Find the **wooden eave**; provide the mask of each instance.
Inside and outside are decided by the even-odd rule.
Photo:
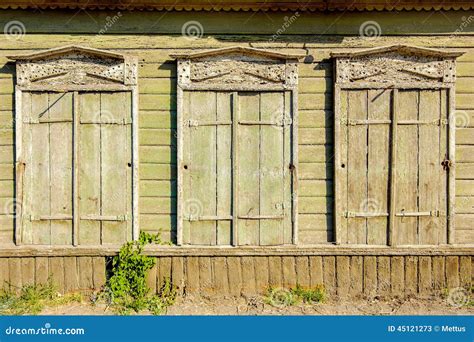
[[[474,9],[474,2],[469,0],[455,0],[451,1],[437,0],[433,1],[421,0],[354,0],[350,1],[340,0],[299,0],[295,1],[287,0],[258,1],[244,0],[237,1],[227,0],[216,0],[212,2],[201,0],[124,0],[120,1],[112,0],[68,0],[64,1],[58,0],[9,0],[0,2],[0,9],[63,9],[112,10],[137,10],[180,11],[297,11],[319,12],[324,11],[398,11],[405,10],[409,11],[434,10],[467,10]]]
[[[205,57],[215,56],[236,53],[240,53],[246,55],[252,55],[270,58],[281,60],[297,60],[305,57],[305,55],[291,54],[286,54],[274,51],[238,46],[233,47],[229,47],[210,50],[195,52],[172,54],[169,56],[175,59],[195,59]]]
[[[457,52],[440,50],[428,48],[406,45],[392,45],[390,46],[378,47],[374,48],[356,51],[346,52],[335,52],[331,53],[331,57],[336,58],[344,58],[361,57],[381,54],[395,52],[402,54],[411,55],[424,56],[429,57],[452,58],[456,58],[464,54],[464,52]]]
[[[75,45],[68,45],[57,48],[49,49],[29,54],[21,55],[16,55],[8,56],[9,59],[16,60],[20,60],[24,61],[41,59],[47,57],[53,57],[73,52],[80,52],[100,57],[109,58],[114,58],[120,60],[125,60],[125,55],[105,50],[91,48]]]

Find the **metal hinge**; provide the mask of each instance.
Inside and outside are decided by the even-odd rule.
[[[439,217],[441,213],[440,210],[436,210],[421,212],[406,212],[402,210],[401,212],[396,214],[395,216],[400,217],[418,217],[422,216]]]
[[[346,218],[371,218],[384,217],[388,217],[389,215],[388,213],[376,212],[370,213],[372,212],[355,212],[347,211],[342,215]]]

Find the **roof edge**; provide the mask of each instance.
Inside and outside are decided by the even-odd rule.
[[[97,49],[78,45],[66,45],[61,47],[44,50],[41,51],[23,55],[15,55],[7,56],[7,58],[17,61],[20,60],[32,60],[39,59],[45,57],[49,57],[75,51],[84,52],[98,56],[114,58],[118,59],[125,60],[126,56],[122,54],[106,50]]]
[[[454,51],[447,51],[435,49],[416,46],[408,45],[396,44],[398,45],[393,45],[373,48],[355,51],[347,52],[334,52],[329,55],[334,58],[343,58],[358,57],[390,52],[396,52],[394,51],[409,53],[417,53],[423,55],[435,57],[456,58],[461,56],[466,52]]]
[[[176,59],[194,59],[203,57],[219,55],[229,53],[247,53],[273,58],[284,60],[298,60],[305,57],[307,55],[291,54],[286,54],[270,50],[260,49],[249,47],[235,46],[231,46],[233,47],[228,47],[202,51],[185,53],[171,54],[170,53],[170,57]]]

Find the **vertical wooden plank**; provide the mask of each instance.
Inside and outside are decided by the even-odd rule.
[[[20,102],[16,103],[17,108],[21,108],[23,111],[16,111],[15,115],[16,135],[16,157],[17,161],[16,168],[16,200],[19,204],[15,220],[15,242],[17,245],[33,243],[33,234],[32,223],[29,216],[32,212],[31,202],[32,193],[31,189],[32,185],[32,174],[34,170],[32,162],[32,150],[33,146],[32,129],[32,125],[25,123],[32,120],[32,97],[31,93],[22,91],[16,88],[16,96]]]
[[[31,205],[29,214],[34,216],[51,215],[51,192],[50,185],[53,181],[50,177],[50,143],[49,124],[31,124],[31,139],[29,159],[25,162],[31,165],[29,171],[25,177],[29,177],[28,183],[32,186],[24,190],[30,193]],[[43,221],[33,221],[30,227],[32,232],[29,234],[25,232],[25,244],[29,240],[27,235],[31,235],[33,244],[51,244],[51,223],[48,219]],[[49,106],[48,93],[32,93],[31,98],[32,102],[31,119],[36,122],[49,119]]]
[[[310,256],[309,258],[310,274],[310,279],[311,287],[314,287],[318,285],[322,285],[324,284],[323,279],[323,268],[322,257],[320,256]]]
[[[191,175],[189,167],[191,160],[191,135],[192,129],[189,124],[192,117],[191,96],[192,92],[185,91],[178,85],[177,102],[178,100],[177,127],[178,142],[177,151],[177,166],[178,170],[177,175],[178,180],[177,191],[177,241],[178,245],[191,244],[191,223],[186,216],[190,212],[185,212],[185,208],[184,204],[187,198],[186,193],[191,192]]]
[[[72,212],[73,216],[72,229],[72,242],[75,247],[79,244],[79,226],[80,222],[79,205],[79,145],[79,127],[80,123],[79,114],[79,94],[76,90],[73,94],[73,110],[72,117],[73,121],[72,140],[72,157],[73,169],[72,182],[73,180],[72,189]]]
[[[323,259],[323,279],[324,285],[326,289],[329,294],[333,294],[336,293],[336,276],[335,261],[335,257],[333,256],[324,256]]]
[[[21,258],[9,258],[9,278],[10,283],[17,290],[21,289],[22,285],[21,266]]]
[[[391,286],[391,262],[390,257],[386,256],[378,256],[377,259],[377,291],[380,295],[387,296],[390,294]]]
[[[105,258],[103,257],[93,257],[92,259],[93,273],[93,287],[95,290],[99,290],[105,285],[106,279]]]
[[[263,257],[255,257],[254,259],[255,267],[256,289],[257,293],[264,293],[264,292],[269,286],[269,258],[265,256],[261,256]]]
[[[213,285],[216,294],[221,296],[225,295],[229,293],[228,269],[226,259],[225,257],[213,257],[211,261],[213,262],[214,274],[214,285]]]
[[[238,217],[240,208],[239,199],[239,167],[240,160],[239,155],[239,147],[240,142],[239,127],[240,113],[239,115],[240,108],[239,101],[239,97],[237,92],[233,92],[232,95],[232,161],[232,233],[232,245],[236,246],[236,245],[240,244],[239,239],[239,221]]]
[[[377,257],[373,256],[365,256],[364,259],[364,294],[370,297],[376,296],[377,288]]]
[[[445,257],[441,256],[435,256],[433,257],[432,258],[432,274],[434,290],[438,292],[444,290],[446,286],[446,282],[445,261]]]
[[[441,227],[438,230],[438,236],[437,240],[439,244],[443,244],[448,243],[448,226],[453,224],[454,217],[450,218],[447,216],[452,208],[448,208],[448,196],[455,196],[450,192],[455,189],[450,187],[447,194],[446,189],[454,184],[454,179],[448,184],[448,177],[452,177],[454,178],[455,168],[450,168],[449,171],[444,169],[443,167],[438,167],[438,175],[439,189],[443,189],[439,193],[439,210],[445,214],[441,215],[440,219],[445,221],[441,223]],[[448,130],[449,132],[449,139],[455,139],[451,132],[455,132],[455,124],[451,125],[452,124],[445,125],[441,124],[439,138],[439,161],[443,160],[447,155],[449,159],[454,156],[454,153],[450,154],[448,151]],[[444,122],[449,123],[448,110],[448,91],[443,88],[440,92],[440,119],[446,121]]]
[[[49,276],[49,265],[48,258],[46,257],[36,257],[35,264],[35,283],[38,284],[43,284],[47,283]]]
[[[336,256],[337,282],[337,295],[341,298],[345,298],[349,296],[349,290],[351,282],[349,275],[350,275],[350,257],[346,256]]]
[[[200,290],[200,294],[208,296],[209,295],[213,292],[213,279],[211,264],[211,258],[202,256],[200,257],[199,258],[199,274]]]
[[[283,173],[283,204],[284,218],[282,223],[283,239],[283,244],[298,244],[299,239],[298,236],[298,169],[298,144],[297,109],[297,99],[293,92],[287,91],[283,95],[284,97],[283,126],[283,163],[280,167]]]
[[[216,93],[212,92],[192,92],[190,100],[190,104],[192,112],[192,120],[199,125],[190,129],[190,143],[191,144],[190,160],[188,164],[188,171],[190,178],[190,187],[191,191],[185,199],[183,210],[185,217],[197,218],[201,216],[216,216],[216,198],[217,194],[216,173],[216,125],[202,125],[206,122],[214,122],[216,119]],[[215,245],[217,240],[216,233],[216,221],[209,220],[207,221],[193,221],[190,225],[190,235],[192,244],[210,245]]]
[[[172,284],[177,288],[178,294],[182,295],[185,284],[184,281],[185,281],[184,276],[184,257],[172,257]]]
[[[88,257],[82,256],[84,257],[77,257],[78,269],[79,281],[79,285],[80,289],[85,290],[89,290],[93,289],[93,276],[92,257]]]
[[[0,258],[0,290],[2,290],[6,285],[7,287],[8,282],[10,282],[9,269],[9,259],[7,258]]]
[[[459,287],[460,283],[459,274],[459,257],[455,256],[447,256],[446,259],[446,271],[447,287],[448,289],[452,289],[458,287]]]
[[[391,259],[391,269],[390,267],[391,275],[391,291],[393,295],[398,296],[403,296],[404,294],[405,275],[404,262],[404,257],[400,256],[392,256]]]
[[[123,216],[127,217],[127,221],[102,221],[102,244],[123,244],[131,235],[127,236],[127,232],[132,231],[128,228],[131,224],[131,218],[130,205],[128,201],[131,191],[128,168],[128,164],[131,163],[130,147],[130,137],[127,136],[127,129],[131,105],[131,97],[130,93],[124,92],[118,92],[114,93],[103,93],[100,95],[101,99],[101,128],[101,175],[102,215],[107,216]]]
[[[290,203],[285,203],[284,195],[285,183],[289,178],[283,176],[289,172],[288,163],[285,166],[284,145],[283,136],[284,128],[273,125],[260,125],[260,136],[259,147],[260,151],[259,182],[260,187],[259,194],[259,199],[260,215],[267,216],[282,216],[291,217],[291,207]],[[263,122],[274,122],[280,124],[285,124],[288,120],[285,116],[284,110],[285,106],[284,97],[284,93],[272,92],[260,93],[260,116],[259,120]],[[279,245],[284,243],[284,220],[269,220],[265,219],[260,221],[259,245]],[[292,227],[290,222],[288,227]]]
[[[431,294],[433,286],[432,281],[431,256],[419,256],[419,291],[421,296],[426,296]]]
[[[376,213],[388,213],[389,205],[389,161],[390,152],[389,148],[390,142],[390,124],[370,124],[368,128],[368,148],[367,191],[367,199],[365,207],[366,211]],[[368,90],[368,120],[391,120],[391,90],[388,89]],[[380,216],[382,217],[374,217],[367,220],[367,243],[371,245],[387,245],[388,217]]]
[[[259,198],[260,186],[260,171],[259,166],[261,161],[259,148],[256,147],[260,145],[260,125],[239,125],[239,144],[238,148],[239,160],[239,180],[238,189],[233,189],[239,193],[239,203],[238,216],[259,216],[261,211]],[[260,97],[258,93],[239,93],[239,120],[246,121],[259,121],[260,117]],[[259,234],[260,220],[239,219],[239,245],[258,245],[260,240]]]
[[[415,296],[418,292],[418,258],[415,256],[405,256],[405,293],[410,296]]]
[[[80,290],[79,281],[79,276],[81,271],[78,267],[77,258],[75,257],[64,257],[64,287],[66,293],[69,293]]]
[[[89,215],[101,215],[102,200],[101,189],[101,148],[100,107],[100,93],[81,93],[77,100],[78,104],[78,112],[76,115],[79,122],[78,143],[75,145],[78,150],[78,158],[80,162],[78,165],[78,176],[80,180],[78,186],[79,204],[79,218]],[[80,244],[87,245],[101,245],[101,231],[102,223],[98,220],[79,220],[78,225],[78,240]]]
[[[281,257],[277,256],[271,256],[268,258],[269,268],[269,285],[273,287],[279,287],[283,286],[282,264]]]
[[[49,94],[49,119],[53,121],[66,121],[49,123],[50,137],[50,173],[51,181],[50,185],[51,199],[51,216],[63,215],[71,217],[73,213],[72,202],[73,193],[72,188],[73,178],[72,165],[73,143],[72,139],[73,99],[72,92],[67,93]],[[51,220],[51,243],[57,245],[72,245],[72,220]]]
[[[368,191],[367,172],[367,143],[368,125],[348,125],[348,171],[348,210],[352,212],[365,212],[368,206],[367,189]],[[357,90],[348,92],[348,106],[349,120],[367,120],[367,106],[368,94],[367,90]],[[363,217],[348,218],[348,242],[351,244],[367,244],[367,219]]]
[[[409,212],[418,212],[418,156],[419,152],[418,129],[418,125],[411,124],[403,125],[398,124],[398,128],[396,145],[398,149],[397,153],[396,184],[396,213]],[[407,91],[399,91],[398,112],[398,121],[405,120],[418,120],[419,102],[419,92],[411,90]],[[418,244],[418,236],[417,232],[418,224],[418,217],[397,217],[395,226],[397,231],[398,244],[403,245]]]
[[[22,284],[25,285],[34,285],[35,283],[35,258],[31,258],[29,257],[27,258],[21,258],[21,270]]]
[[[397,174],[397,158],[398,150],[397,143],[398,139],[399,93],[397,88],[392,91],[392,104],[391,125],[390,148],[390,169],[389,176],[390,174],[389,207],[389,221],[387,243],[389,246],[393,246],[398,243],[397,232],[395,229],[397,204],[396,200],[397,192],[396,188],[397,180],[396,181]]]
[[[153,294],[157,292],[157,281],[158,277],[157,273],[158,267],[157,262],[158,264],[158,260],[155,256],[155,264],[148,272],[146,280],[147,285],[149,288],[151,293]]]
[[[216,189],[217,193],[216,200],[216,214],[218,217],[227,216],[232,216],[232,125],[216,125]],[[229,123],[232,119],[232,102],[230,93],[217,93],[216,98],[217,102],[216,121],[219,122],[225,121]],[[217,245],[230,245],[232,240],[232,231],[231,227],[232,223],[230,220],[221,220],[217,222]]]
[[[456,217],[455,212],[455,204],[456,168],[454,167],[449,167],[448,190],[448,219],[447,244],[453,244],[455,240],[455,221]],[[448,157],[451,162],[456,166],[456,159],[455,161],[456,151],[456,141],[455,143],[456,125],[454,124],[449,124],[448,147]],[[456,95],[455,90],[455,85],[452,83],[447,91],[448,101],[448,117],[449,119],[453,118],[455,123],[455,119],[454,117],[456,109],[455,100]]]
[[[171,280],[171,272],[172,262],[171,257],[160,257],[157,262],[159,262],[158,269],[158,275],[157,290],[161,288],[163,285],[166,279]]]
[[[185,287],[186,294],[194,294],[198,292],[199,290],[199,258],[197,257],[187,257],[186,260],[186,289]]]
[[[228,272],[229,286],[229,291],[230,295],[237,297],[241,295],[242,285],[242,275],[241,262],[240,257],[227,257]]]
[[[419,158],[418,203],[420,211],[431,211],[440,210],[440,198],[445,196],[446,188],[441,187],[442,183],[440,177],[440,169],[442,169],[440,157],[440,134],[445,126],[443,124],[437,125],[419,125]],[[446,231],[446,219],[443,214],[442,216],[431,216],[419,217],[419,243],[425,245],[437,245],[439,242],[439,230]],[[420,94],[419,120],[434,122],[441,119],[440,106],[440,90],[422,90]]]
[[[282,259],[283,282],[283,287],[286,288],[293,288],[296,284],[296,279],[295,258],[292,256],[283,256]]]
[[[63,257],[50,257],[49,260],[49,267],[53,284],[57,288],[59,293],[64,293],[65,291],[65,274],[64,261]]]
[[[460,286],[466,288],[466,289],[470,289],[472,285],[471,276],[471,257],[469,256],[462,256],[459,258],[460,268]]]
[[[364,275],[363,268],[363,256],[352,256],[350,260],[350,277],[351,281],[350,292],[351,296],[360,297],[363,292],[363,273]]]
[[[256,277],[254,261],[254,256],[243,256],[241,260],[242,264],[242,294],[247,297],[251,296],[256,294]]]
[[[297,256],[296,258],[295,256],[296,262],[296,268],[297,284],[305,288],[311,287],[310,286],[310,277],[309,260],[307,256]]]

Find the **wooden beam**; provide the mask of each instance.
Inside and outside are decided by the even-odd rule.
[[[390,143],[391,158],[390,161],[390,203],[389,218],[388,241],[388,245],[393,247],[396,243],[396,233],[394,227],[395,223],[396,207],[396,164],[397,154],[396,141],[397,137],[398,103],[398,89],[394,89],[392,93],[392,123],[391,125],[392,129]]]
[[[239,131],[238,127],[239,117],[238,92],[233,92],[232,97],[232,119],[233,123],[232,128],[232,214],[233,218],[232,223],[232,245],[237,246],[239,241],[238,230],[238,224],[239,220],[238,215],[239,208],[238,195],[238,178],[239,170],[238,166],[239,160],[238,150],[239,136]]]

